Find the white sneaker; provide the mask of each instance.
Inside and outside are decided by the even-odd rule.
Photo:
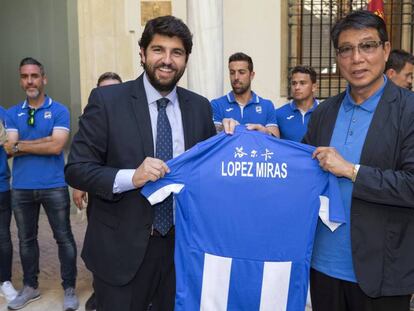
[[[4,281],[0,287],[0,294],[6,298],[7,302],[9,302],[15,299],[17,295],[17,292],[10,281]]]

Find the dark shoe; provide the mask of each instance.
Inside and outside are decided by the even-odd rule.
[[[85,307],[85,311],[95,311],[97,307],[96,301],[96,297],[94,291],[92,294],[86,302]]]

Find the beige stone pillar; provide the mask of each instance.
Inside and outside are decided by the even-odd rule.
[[[206,97],[211,100],[223,95],[223,0],[187,0],[188,25],[193,34],[193,51],[188,66],[188,85],[190,89]]]

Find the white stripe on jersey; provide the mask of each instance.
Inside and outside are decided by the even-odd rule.
[[[287,308],[287,304],[290,280],[291,268],[292,262],[265,262],[264,264],[263,277],[260,306],[260,311],[285,311]]]
[[[202,286],[200,309],[202,311],[226,311],[227,309],[231,270],[232,258],[217,256],[205,253]],[[291,268],[292,262],[264,262],[262,285],[260,304],[260,311],[282,311],[286,310],[289,290]]]
[[[218,311],[226,311],[227,309],[228,296],[230,281],[230,276],[232,260],[231,258],[217,256],[205,253],[204,264],[200,309],[202,311],[209,311],[213,310]]]

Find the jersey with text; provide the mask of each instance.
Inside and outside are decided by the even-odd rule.
[[[344,222],[345,217],[338,189],[336,177],[320,169],[318,162],[311,157],[314,147],[294,142],[277,139],[239,126],[233,135],[220,134],[201,143],[167,163],[172,172],[156,182],[147,184],[142,191],[152,204],[162,201],[171,193],[175,193],[176,205],[176,245],[175,256],[177,288],[175,310],[304,310],[305,306],[313,241],[320,207],[324,206],[324,215],[335,227]]]

